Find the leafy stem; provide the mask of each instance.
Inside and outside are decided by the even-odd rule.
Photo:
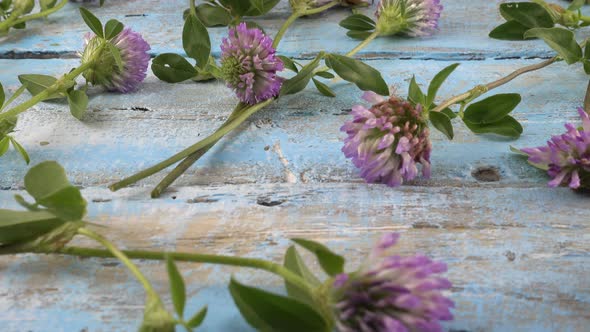
[[[590,81],[589,81],[586,92],[584,100],[584,110],[588,113],[590,113]]]
[[[554,57],[539,63],[523,67],[502,78],[484,85],[479,85],[472,89],[462,94],[458,95],[446,100],[430,111],[433,112],[439,112],[450,106],[474,99],[493,89],[494,89],[508,83],[523,74],[544,68],[558,61],[560,57]]]
[[[14,117],[24,112],[33,106],[47,98],[53,94],[62,90],[65,83],[73,81],[86,70],[95,64],[91,61],[90,61],[81,65],[69,73],[65,75],[55,83],[47,88],[41,92],[35,95],[27,101],[5,112],[0,113],[0,120],[6,119],[12,117]]]
[[[359,51],[360,51],[367,46],[375,39],[379,36],[380,32],[376,30],[368,36],[355,47],[345,55],[349,57],[356,55]],[[326,65],[321,67],[314,70],[314,73],[325,71],[329,69]]]
[[[68,0],[63,0],[53,7],[42,11],[38,13],[27,15],[19,18],[20,13],[14,11],[11,15],[6,21],[0,23],[0,31],[7,30],[12,27],[19,24],[24,23],[28,21],[45,17],[59,10],[65,6],[68,2]],[[12,14],[16,14],[17,15],[12,15]]]
[[[152,190],[151,195],[152,198],[157,198],[179,177],[189,168],[197,161],[209,150],[218,142],[218,140],[192,154],[186,158],[180,163],[167,175],[160,182],[156,187]],[[224,127],[233,121],[244,108],[244,104],[239,103],[234,110],[230,116],[218,130]]]
[[[189,0],[190,12],[192,15],[197,16],[197,14],[195,4],[195,0]]]
[[[120,250],[113,244],[105,238],[98,234],[88,229],[84,228],[80,228],[78,231],[78,234],[82,235],[94,240],[99,243],[108,250],[102,250],[106,256],[101,257],[115,257],[121,261],[138,280],[142,284],[149,296],[153,296],[157,294],[150,283],[137,267],[137,266],[130,261],[130,257]],[[62,253],[65,249],[58,251]]]
[[[281,265],[268,261],[260,259],[230,256],[192,253],[178,252],[168,252],[170,253],[156,251],[134,250],[124,250],[119,253],[128,259],[161,260],[165,260],[167,256],[176,261],[202,263],[243,267],[263,270],[279,276],[303,290],[311,290],[309,284],[298,275]],[[97,249],[72,246],[60,249],[57,253],[74,256],[83,257],[88,257],[105,258],[114,256],[120,259],[112,250]]]
[[[341,2],[339,0],[335,0],[324,5],[317,8],[302,10],[297,10],[291,14],[288,18],[283,24],[277,33],[273,41],[272,47],[276,49],[287,30],[297,19],[303,16],[311,15],[320,13],[335,6]]]
[[[204,148],[222,138],[226,134],[238,127],[242,123],[253,114],[270,104],[275,99],[268,99],[268,100],[244,109],[238,117],[226,126],[221,128],[211,135],[169,158],[153,166],[125,179],[109,186],[112,191],[116,191],[136,182],[152,175],[180,161],[194,153]]]

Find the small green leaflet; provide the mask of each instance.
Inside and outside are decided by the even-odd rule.
[[[19,81],[23,84],[30,93],[34,96],[44,91],[51,86],[57,82],[57,79],[51,76],[46,75],[28,74],[24,74],[18,76]],[[65,96],[59,93],[54,93],[43,100],[57,99],[62,98]]]
[[[301,91],[306,87],[313,76],[315,70],[319,64],[319,62],[323,56],[323,53],[320,53],[315,59],[306,65],[302,67],[299,71],[295,76],[291,78],[286,80],[283,84],[280,92],[280,96],[283,96],[297,93]]]
[[[314,78],[312,79],[314,83],[314,84],[320,93],[325,96],[330,97],[336,97],[336,95],[328,86]]]
[[[242,315],[250,325],[259,330],[264,331],[297,332],[323,332],[327,331],[327,324],[320,314],[316,312],[313,308],[304,303],[300,302],[295,299],[272,293],[256,288],[244,285],[232,278],[229,287],[230,292],[235,303]]]
[[[186,290],[184,281],[176,265],[173,260],[170,256],[166,256],[166,263],[169,281],[171,293],[172,300],[176,313],[178,317],[183,318],[184,314],[184,310],[186,302]]]
[[[430,120],[434,127],[441,132],[450,140],[452,140],[454,136],[453,126],[452,125],[451,120],[445,113],[441,112],[430,112],[429,115]]]
[[[88,97],[84,91],[80,90],[73,90],[69,92],[67,99],[70,109],[71,114],[78,120],[82,120],[82,119],[86,113],[89,101]]]
[[[309,240],[298,238],[291,239],[291,240],[302,247],[306,249],[315,255],[323,270],[330,276],[334,276],[343,272],[345,260],[342,256],[334,253],[329,249],[322,244]]]
[[[326,65],[334,70],[339,76],[345,80],[353,83],[363,91],[372,91],[380,95],[389,95],[389,88],[381,75],[381,73],[372,67],[358,60],[348,57],[336,54],[328,54],[325,59]]]
[[[183,57],[179,55],[171,53],[165,53],[157,56],[152,62],[152,70],[157,77],[161,80],[170,83],[178,83],[190,79],[198,74],[197,70]]]
[[[541,38],[565,60],[567,64],[572,64],[581,60],[583,55],[581,47],[578,44],[572,31],[562,28],[554,27],[556,28],[536,28],[528,30],[524,35],[525,38]]]
[[[111,39],[115,37],[124,29],[124,25],[122,23],[115,19],[111,19],[106,23],[105,28],[105,38],[107,39]]]
[[[284,262],[284,266],[292,272],[300,276],[313,287],[319,287],[320,282],[307,267],[295,247],[296,246],[290,246],[285,253]],[[301,289],[295,285],[285,280],[285,284],[288,294],[298,300],[308,304],[313,305],[313,297],[307,289]]]
[[[500,14],[508,21],[515,21],[529,28],[550,28],[554,26],[554,22],[550,15],[541,5],[530,2],[517,2],[515,3],[504,3],[500,5]]]
[[[435,76],[430,83],[428,90],[428,95],[426,96],[425,107],[428,108],[432,105],[440,88],[444,82],[448,77],[459,65],[459,63],[455,63],[443,69],[438,73]]]
[[[0,109],[1,111],[4,105],[5,99],[5,93],[2,85],[0,82]]]
[[[80,7],[79,10],[82,17],[84,21],[91,30],[98,36],[102,38],[104,38],[103,28],[102,24],[99,19],[88,10],[84,7]]]
[[[22,157],[24,161],[28,164],[30,163],[30,158],[27,152],[22,145],[17,142],[13,137],[9,136],[8,136],[13,146]],[[1,152],[0,154],[1,156]]]
[[[203,68],[208,64],[211,47],[210,37],[206,28],[197,16],[189,14],[184,25],[182,38],[183,48],[188,56],[196,60],[199,67]]]
[[[375,29],[376,23],[370,18],[362,14],[354,14],[349,16],[340,22],[339,25],[346,29],[354,31],[370,31]]]

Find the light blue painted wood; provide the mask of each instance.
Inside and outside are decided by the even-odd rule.
[[[458,123],[454,143],[434,133],[433,178],[397,189],[362,184],[350,162],[342,156],[340,126],[348,117],[346,110],[359,101],[360,92],[350,85],[332,81],[339,98],[326,99],[311,88],[299,95],[285,98],[259,114],[216,147],[161,200],[147,200],[149,189],[160,177],[151,178],[137,187],[113,194],[104,189],[107,184],[162,159],[212,132],[225,118],[236,101],[221,83],[169,85],[150,76],[140,91],[131,95],[97,94],[92,97],[89,116],[81,123],[70,116],[64,103],[44,103],[22,115],[15,136],[29,150],[34,163],[49,159],[59,160],[90,202],[89,221],[109,226],[98,230],[126,248],[202,251],[266,258],[280,262],[291,237],[306,237],[323,242],[350,258],[352,270],[365,256],[374,240],[385,231],[402,231],[401,254],[424,253],[449,263],[456,320],[446,327],[456,331],[585,331],[590,324],[588,197],[563,189],[546,189],[546,175],[531,168],[508,151],[508,145],[527,146],[541,145],[553,134],[562,133],[564,121],[577,122],[575,108],[581,104],[588,79],[581,69],[559,64],[521,78],[496,92],[520,92],[524,98],[515,115],[525,126],[525,134],[518,142],[474,136]],[[0,324],[2,331],[134,331],[142,317],[144,295],[138,283],[115,261],[26,255],[0,258]],[[519,67],[540,61],[526,58],[552,55],[541,42],[514,43],[489,40],[486,33],[500,21],[495,9],[500,1],[446,0],[440,35],[425,39],[380,39],[362,53],[403,96],[412,73],[422,85],[454,59],[462,63],[440,94],[444,98],[498,78]],[[181,263],[191,297],[190,312],[208,303],[210,310],[203,331],[250,331],[232,304],[225,286],[231,272],[241,280],[280,291],[280,281],[263,273]],[[77,6],[72,4],[45,22],[32,22],[28,30],[15,32],[0,43],[0,57],[70,57],[80,49],[83,24],[75,13]],[[92,8],[100,17],[118,18],[146,35],[155,53],[181,52],[179,15],[186,1],[107,1],[105,8]],[[336,23],[349,12],[342,8],[319,18],[302,20],[289,32],[280,50],[283,54],[306,58],[323,48],[344,53],[355,45]],[[0,81],[13,92],[18,86],[17,75],[27,72],[58,75],[77,65],[77,59],[27,60],[0,60]],[[0,208],[19,208],[11,197],[20,190],[26,168],[14,151],[0,159]],[[167,294],[167,282],[162,264],[139,262],[160,293]],[[480,166],[497,166],[502,180],[492,183],[477,182],[470,173]],[[286,1],[260,22],[272,33],[288,14]],[[212,28],[213,44],[217,45],[226,30]],[[266,207],[256,203],[260,200],[283,201],[279,206]],[[325,32],[328,38],[314,37],[316,30]],[[496,60],[515,56],[519,60]]]
[[[90,203],[89,220],[108,226],[98,230],[128,248],[157,248],[237,254],[270,259],[280,262],[290,237],[307,237],[321,241],[350,258],[347,270],[355,269],[368,252],[372,242],[383,232],[396,231],[403,233],[397,252],[402,255],[421,252],[449,263],[449,275],[455,286],[450,294],[457,305],[455,322],[447,325],[450,329],[472,331],[583,331],[590,322],[588,311],[590,296],[587,280],[590,243],[587,219],[587,197],[575,194],[566,189],[496,187],[466,188],[440,187],[422,188],[409,186],[396,190],[374,185],[330,184],[298,185],[251,185],[184,187],[158,201],[146,199],[147,189],[128,190],[114,195],[104,189],[86,188],[82,193],[92,201],[112,201]],[[32,330],[36,331],[59,330],[70,331],[86,327],[91,331],[134,330],[142,314],[143,290],[122,267],[111,260],[81,260],[65,257],[43,257],[27,255],[0,259],[0,319],[8,331]],[[191,297],[187,310],[194,311],[204,304],[211,305],[204,331],[249,331],[233,307],[224,284],[235,270],[181,263]],[[160,293],[168,294],[165,268],[160,264],[140,262],[141,269],[148,274]],[[241,270],[237,275],[240,280],[278,290],[281,282],[264,274]],[[9,198],[14,192],[0,192],[0,208],[18,208]],[[268,208],[255,203],[261,197],[285,201],[280,205]],[[15,320],[24,315],[28,319],[22,323]],[[198,196],[201,203],[187,203]]]
[[[521,42],[511,42],[491,40],[487,37],[489,31],[502,22],[496,7],[503,1],[442,0],[445,9],[441,18],[440,33],[433,37],[421,39],[393,38],[381,38],[360,53],[368,57],[381,57],[454,60],[459,59],[477,60],[486,58],[537,57],[549,57],[552,53],[541,41]],[[104,8],[92,7],[92,11],[104,21],[114,17],[143,34],[152,46],[152,53],[157,54],[169,52],[184,53],[180,37],[183,23],[181,17],[182,11],[189,6],[186,0],[148,1],[132,1],[112,0],[106,2]],[[51,16],[44,22],[31,22],[27,30],[13,31],[7,39],[0,42],[0,57],[11,57],[15,54],[19,56],[26,54],[41,56],[46,53],[53,54],[74,54],[80,51],[82,44],[82,35],[88,31],[77,11],[78,4],[69,4],[65,9]],[[359,42],[345,36],[346,30],[338,26],[338,22],[351,13],[348,9],[341,8],[332,10],[321,16],[302,20],[296,23],[283,40],[280,50],[284,55],[308,58],[322,50],[345,53]],[[284,0],[267,17],[257,20],[269,34],[273,35],[289,14],[288,2]],[[226,34],[226,28],[211,28],[212,45],[217,45]],[[373,16],[374,8],[364,10],[368,15]],[[219,55],[219,48],[213,47],[214,54]],[[568,2],[558,1],[566,7]]]
[[[75,181],[81,185],[105,185],[166,158],[209,134],[222,123],[236,101],[230,92],[220,83],[204,83],[165,84],[151,75],[140,91],[131,95],[99,94],[91,99],[89,116],[82,123],[72,117],[64,103],[44,103],[22,115],[15,136],[29,150],[34,162],[50,159],[56,159],[66,167]],[[339,96],[335,99],[323,97],[312,86],[303,94],[285,98],[254,117],[237,132],[232,134],[201,161],[183,180],[182,184],[253,183],[285,181],[283,165],[272,147],[278,142],[291,170],[299,181],[315,183],[324,182],[359,181],[354,168],[341,152],[343,135],[338,129],[349,117],[346,110],[360,102],[360,91],[352,85],[338,82],[333,85]],[[497,89],[497,93],[516,92],[523,94],[523,101],[515,113],[526,129],[519,141],[472,135],[457,118],[456,137],[452,143],[433,129],[433,175],[430,185],[477,184],[470,174],[475,168],[486,165],[499,167],[502,177],[501,185],[512,183],[543,186],[547,180],[544,174],[530,167],[508,150],[510,144],[523,147],[542,145],[551,135],[563,132],[563,123],[578,121],[576,107],[582,104],[587,77],[579,67],[559,63],[542,71],[523,76],[507,86]],[[439,95],[442,99],[463,92],[478,84],[495,80],[517,68],[534,63],[541,60],[498,61],[463,61]],[[431,62],[400,60],[375,60],[368,62],[383,72],[386,80],[405,96],[411,74],[415,74],[422,86],[438,71],[451,63],[442,61]],[[66,72],[77,64],[77,60],[1,60],[0,65],[7,69],[1,79],[12,91],[18,87],[17,75],[21,72],[55,74]],[[8,176],[0,178],[0,187],[19,187],[26,170],[15,152],[0,159],[0,172]],[[569,70],[568,79],[557,84],[552,79]],[[162,176],[147,179],[143,184],[154,185]],[[429,185],[424,180],[419,185]],[[42,147],[41,142],[50,142]]]

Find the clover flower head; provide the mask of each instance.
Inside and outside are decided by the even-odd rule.
[[[408,101],[392,96],[386,99],[371,92],[366,92],[363,97],[367,101],[375,103],[372,107],[368,108],[358,104],[352,108],[353,119],[347,122],[342,126],[341,131],[346,132],[345,144],[342,150],[347,158],[351,158],[355,166],[360,169],[360,174],[368,183],[384,183],[393,187],[401,185],[406,180],[413,180],[418,174],[417,164],[422,164],[422,173],[425,178],[430,178],[430,163],[431,143],[429,139],[429,131],[426,121],[423,117],[421,105],[414,106]]]
[[[85,34],[85,48],[81,59],[82,63],[94,61],[95,63],[92,67],[85,71],[83,75],[87,81],[95,85],[99,85],[104,86],[107,90],[127,93],[136,90],[146,77],[150,56],[148,52],[151,46],[144,40],[140,34],[126,28],[115,37],[106,42],[112,44],[119,52],[121,58],[122,66],[119,66],[110,48],[106,47],[101,47],[103,40],[92,33]]]
[[[434,261],[423,255],[405,257],[396,255],[387,256],[386,252],[397,242],[400,234],[392,233],[384,236],[374,248],[366,263],[358,271],[348,274],[340,274],[334,278],[332,293],[332,306],[336,319],[336,329],[341,332],[382,332],[386,331],[405,332],[415,331],[432,332],[443,331],[440,322],[454,319],[450,310],[455,304],[441,293],[451,288],[451,281],[437,275],[447,271],[446,264]]]
[[[438,29],[438,23],[443,7],[440,3],[440,0],[381,0],[377,7],[376,15],[378,19],[377,24],[377,28],[381,35],[390,35],[401,34],[413,37],[422,37],[434,34]]]
[[[522,149],[521,151],[527,154],[531,163],[540,164],[548,169],[548,173],[552,180],[547,184],[551,187],[556,187],[560,185],[569,185],[571,189],[586,188],[590,188],[590,119],[588,115],[582,108],[578,108],[578,112],[582,120],[582,127],[578,128],[572,124],[569,123],[565,125],[566,133],[554,136],[548,141],[546,146]]]
[[[284,69],[283,62],[276,55],[276,50],[272,47],[273,40],[257,28],[249,29],[245,23],[240,23],[237,27],[229,29],[229,36],[222,41],[221,69],[223,77],[229,87],[235,91],[240,101],[249,104],[255,104],[277,96],[284,80],[276,74]]]

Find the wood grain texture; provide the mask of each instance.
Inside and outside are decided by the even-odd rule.
[[[105,189],[107,184],[164,158],[212,132],[227,117],[236,100],[220,82],[167,84],[150,75],[139,92],[128,95],[92,93],[89,115],[82,123],[72,117],[63,103],[43,103],[21,116],[15,137],[29,150],[34,163],[58,159],[89,201],[89,220],[108,227],[96,229],[125,248],[197,251],[265,258],[280,262],[291,237],[306,237],[323,242],[349,258],[348,271],[357,267],[380,234],[396,230],[404,234],[397,250],[402,254],[424,253],[449,263],[448,277],[455,283],[450,295],[456,303],[455,321],[445,326],[451,331],[587,331],[590,324],[590,248],[588,196],[565,189],[546,189],[547,175],[533,169],[509,151],[508,146],[541,146],[552,134],[562,133],[564,122],[577,122],[575,108],[581,105],[588,78],[580,68],[558,64],[521,78],[496,92],[520,92],[524,97],[514,116],[525,126],[525,134],[517,141],[473,135],[457,121],[455,141],[449,143],[441,134],[433,133],[433,175],[431,181],[419,180],[398,189],[363,184],[350,162],[340,153],[343,135],[338,131],[361,92],[344,82],[328,82],[339,95],[335,100],[323,97],[311,88],[299,95],[287,97],[258,114],[215,147],[160,200],[148,200],[149,188],[161,178],[157,176],[115,194]],[[141,288],[117,261],[26,255],[0,258],[0,331],[135,331],[141,319],[145,296]],[[441,69],[456,61],[462,63],[439,94],[444,98],[497,78],[553,54],[539,41],[520,43],[488,40],[487,32],[501,21],[495,8],[501,1],[446,0],[439,34],[425,39],[381,38],[361,53],[404,96],[413,73],[422,86]],[[84,26],[73,3],[44,22],[32,22],[27,30],[13,32],[0,43],[0,80],[11,92],[18,88],[17,75],[25,73],[61,74],[76,66]],[[203,331],[250,331],[232,303],[226,285],[232,272],[241,280],[281,292],[281,281],[267,274],[200,264],[180,264],[191,298],[187,306],[190,313],[207,304],[210,308]],[[107,1],[104,8],[91,8],[101,18],[117,18],[146,35],[154,53],[182,52],[180,15],[186,3],[180,0]],[[305,59],[324,49],[343,53],[356,45],[336,23],[350,12],[340,8],[322,16],[298,21],[281,46],[280,53]],[[0,208],[18,208],[11,196],[21,193],[26,166],[13,151],[0,159]],[[154,262],[139,262],[140,268],[147,273],[171,309],[164,266]],[[289,13],[286,0],[259,22],[273,33]],[[211,29],[214,46],[218,44],[226,30]],[[76,244],[93,245],[77,239]]]
[[[440,23],[440,33],[432,37],[420,39],[398,38],[381,38],[361,52],[367,57],[454,60],[479,60],[489,58],[507,58],[548,57],[552,53],[541,41],[517,42],[490,40],[487,33],[502,21],[496,7],[504,0],[483,1],[463,0],[448,0],[442,2],[445,7]],[[151,45],[153,54],[170,52],[183,53],[181,40],[182,22],[181,13],[187,6],[187,0],[112,0],[105,3],[103,8],[87,4],[96,15],[104,20],[115,18],[143,34]],[[78,13],[79,4],[68,4],[64,9],[48,18],[45,22],[39,21],[31,22],[26,30],[14,31],[0,43],[0,57],[8,58],[19,57],[31,57],[74,56],[82,46],[81,36],[88,31]],[[338,22],[351,13],[347,8],[336,8],[318,17],[303,19],[296,23],[283,40],[280,50],[283,55],[308,58],[323,50],[345,53],[356,45],[357,41],[346,36],[346,30],[338,26]],[[268,15],[257,20],[269,34],[274,34],[289,15],[288,1],[284,0]],[[217,46],[226,33],[226,28],[211,28],[212,45]],[[373,17],[374,8],[362,10]],[[219,49],[214,46],[214,54],[219,55]],[[556,1],[563,5],[568,6],[566,1]]]
[[[109,227],[98,231],[128,248],[161,248],[188,251],[202,251],[266,258],[280,262],[289,238],[302,236],[321,241],[350,258],[347,269],[353,270],[368,252],[373,240],[384,232],[397,231],[404,235],[396,250],[401,254],[424,253],[450,263],[449,276],[455,284],[450,295],[457,304],[456,321],[447,325],[449,329],[468,331],[583,331],[590,322],[588,311],[590,292],[587,276],[590,247],[587,219],[587,197],[575,194],[565,188],[549,191],[543,188],[432,188],[408,187],[392,190],[376,185],[338,184],[304,185],[269,184],[265,185],[229,185],[217,187],[185,187],[157,202],[145,199],[146,189],[135,189],[113,194],[104,189],[87,189],[82,192],[90,201],[90,219]],[[8,330],[37,330],[44,325],[58,329],[67,321],[67,330],[86,328],[92,331],[133,330],[141,316],[143,299],[141,287],[113,260],[83,260],[67,257],[44,257],[27,255],[0,259],[0,320],[8,324]],[[181,263],[192,297],[188,307],[191,312],[207,302],[211,310],[204,331],[247,330],[235,309],[226,307],[231,301],[223,285],[235,269]],[[167,282],[162,264],[142,262],[140,266],[151,278],[160,292],[167,294]],[[241,280],[275,289],[280,289],[280,281],[264,274],[241,270],[236,275]],[[0,207],[17,208],[16,204],[10,202],[10,191],[0,194]],[[272,207],[264,206],[263,202],[282,202]],[[23,316],[28,318],[25,322],[14,321]]]

